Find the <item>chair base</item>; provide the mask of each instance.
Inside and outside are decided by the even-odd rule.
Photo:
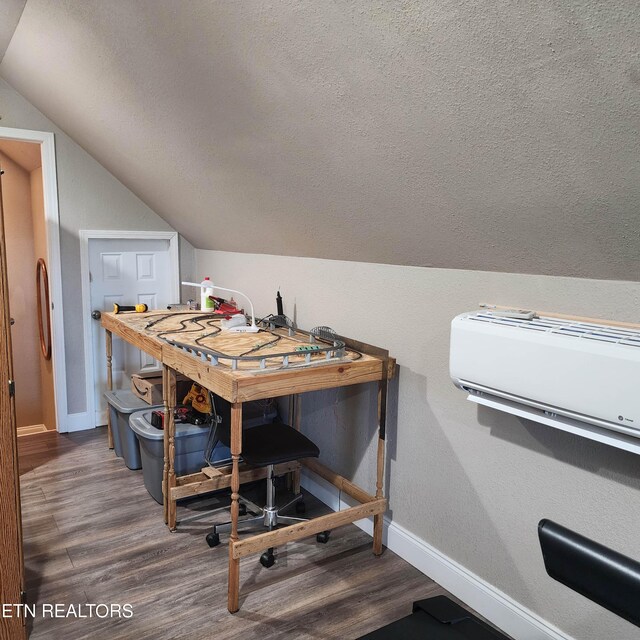
[[[238,521],[238,531],[245,531],[265,528],[270,531],[282,524],[289,525],[309,520],[305,518],[294,517],[279,515],[283,512],[289,509],[303,499],[303,494],[298,494],[288,503],[281,507],[273,506],[267,506],[263,508],[249,509],[254,512],[252,516]],[[213,526],[213,534],[227,533],[231,531],[232,525],[231,521]],[[252,503],[250,507],[256,507]]]
[[[253,512],[251,516],[238,521],[237,528],[239,532],[258,529],[266,529],[270,531],[281,525],[290,525],[308,521],[307,518],[294,517],[279,515],[295,505],[298,513],[304,513],[303,497],[301,493],[297,495],[284,506],[278,507],[275,503],[274,465],[270,464],[268,468],[267,479],[267,501],[265,507],[260,508],[242,498],[242,504],[250,506]],[[220,545],[220,533],[229,533],[232,529],[232,522],[227,522],[214,526],[212,531],[206,537],[207,545],[214,547]],[[269,548],[260,558],[261,564],[266,567],[272,566],[275,562],[273,548]],[[324,532],[324,539],[317,538],[319,542],[328,542],[328,532]]]

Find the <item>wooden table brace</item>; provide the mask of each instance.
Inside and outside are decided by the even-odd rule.
[[[230,541],[230,556],[235,562],[245,556],[258,553],[266,549],[279,546],[354,522],[361,519],[384,513],[387,506],[386,499],[380,498],[364,504],[359,505],[340,511],[311,519],[307,521],[291,525],[268,532],[252,536],[246,539],[237,541]]]

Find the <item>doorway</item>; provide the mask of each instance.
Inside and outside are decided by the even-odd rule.
[[[43,326],[48,337],[48,327],[51,333],[49,344],[44,346],[51,352],[51,358],[47,367],[51,367],[53,382],[52,402],[54,407],[53,418],[47,419],[59,431],[69,431],[69,418],[67,412],[67,398],[65,352],[63,318],[61,265],[59,231],[58,192],[54,133],[47,132],[0,127],[0,142],[5,150],[15,155],[17,163],[34,169],[26,169],[30,175],[35,168],[42,180],[38,182],[38,191],[34,199],[38,199],[43,218],[44,232],[40,234],[37,246],[34,237],[34,253],[43,259],[47,277],[41,276],[41,284],[48,284],[49,304],[42,308]],[[36,281],[36,262],[25,269],[31,284],[29,288],[22,289],[25,295],[24,308],[33,312],[32,321],[38,319],[38,305]],[[29,397],[29,383],[15,383],[16,394],[24,393]],[[14,344],[14,361],[21,359],[21,353]],[[31,212],[22,223],[34,220]],[[8,173],[1,177],[9,180]],[[41,305],[47,303],[42,297]],[[36,333],[36,340],[39,345],[39,337]],[[25,152],[31,159],[25,158]],[[31,293],[27,299],[26,292]],[[20,146],[24,143],[30,146]],[[45,323],[50,318],[50,324]]]
[[[87,350],[86,370],[93,372],[93,384],[87,384],[87,406],[93,413],[95,427],[107,424],[107,409],[104,394],[107,388],[106,371],[105,331],[101,327],[99,316],[103,311],[113,311],[114,303],[121,305],[146,304],[149,309],[164,309],[180,300],[178,246],[178,234],[173,232],[114,231],[80,231],[85,343],[93,346]],[[160,364],[143,352],[114,336],[113,341],[113,384],[116,389],[130,388],[130,374],[160,372]]]
[[[33,387],[40,381],[39,395],[48,394],[53,402],[53,417],[45,417],[47,409],[41,407],[43,420],[37,424],[67,430],[66,379],[64,357],[64,339],[62,323],[62,309],[57,176],[53,133],[0,127],[0,141],[3,145],[2,169],[8,172],[0,178],[0,298],[3,304],[0,320],[0,448],[4,460],[0,468],[0,494],[3,498],[2,514],[0,518],[0,594],[4,603],[20,603],[24,593],[24,566],[17,444],[16,406],[18,401],[22,404],[21,421],[38,422],[38,414],[29,413],[30,408],[23,400],[38,396]],[[46,351],[51,353],[50,365],[53,388],[43,392],[42,369],[30,372],[31,379],[16,380],[15,364],[23,360],[22,347],[14,342],[14,333],[38,319],[38,310],[51,318],[49,342],[45,344]],[[22,217],[14,220],[14,212],[4,212],[2,186],[16,178],[29,187],[11,194],[21,206]],[[18,267],[16,283],[9,284],[6,245],[10,242],[13,254],[24,246],[30,263]],[[23,638],[26,630],[20,617],[0,619],[0,637]],[[37,297],[36,275],[38,262],[32,261],[37,254],[43,258],[41,283],[49,285],[50,303]],[[5,244],[5,229],[8,225],[19,231]],[[36,239],[36,228],[45,230]],[[33,193],[31,174],[40,178],[33,181]],[[11,322],[10,313],[15,310],[15,316]],[[47,264],[49,268],[46,279],[44,274]],[[19,278],[23,273],[27,274],[24,281]],[[58,436],[51,429],[50,436]],[[7,215],[13,219],[8,224]]]
[[[35,142],[0,139],[0,168],[3,172],[3,202],[12,347],[14,354],[14,370],[16,422],[18,437],[57,428],[53,364],[51,359],[50,302],[44,295],[49,288],[46,266],[48,259],[41,145]],[[38,275],[40,284],[36,284]]]

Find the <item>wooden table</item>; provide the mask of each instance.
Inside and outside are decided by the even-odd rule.
[[[116,335],[162,362],[165,414],[163,493],[165,521],[172,532],[176,527],[176,503],[178,499],[231,487],[231,508],[232,528],[229,541],[229,571],[228,610],[233,613],[239,610],[239,562],[242,557],[257,553],[368,517],[374,516],[373,553],[382,554],[383,515],[388,504],[383,496],[384,451],[387,381],[395,372],[395,361],[384,350],[337,336],[320,337],[285,327],[272,326],[253,334],[236,334],[220,330],[219,321],[212,313],[155,311],[146,313],[102,313],[102,325],[106,331],[107,369],[107,386],[112,389],[112,336]],[[239,484],[266,477],[266,468],[253,468],[240,462],[242,450],[242,405],[245,401],[296,395],[300,393],[378,381],[378,427],[377,470],[375,496],[370,494],[315,460],[306,460],[276,465],[276,475],[294,471],[298,488],[300,467],[304,466],[353,498],[358,504],[353,507],[306,521],[238,539]],[[202,472],[179,477],[175,473],[175,435],[176,373],[181,373],[231,403],[231,466],[215,469],[205,467]],[[297,352],[302,345],[311,345],[312,352]],[[112,447],[111,427],[108,423],[109,443]]]

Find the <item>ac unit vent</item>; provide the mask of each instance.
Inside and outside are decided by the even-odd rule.
[[[468,320],[495,324],[520,330],[546,332],[568,337],[572,337],[611,343],[615,343],[627,346],[640,346],[640,332],[635,330],[606,326],[593,323],[581,322],[545,317],[541,317],[530,320],[508,318],[494,315],[490,312],[480,312],[476,314],[468,316]]]

